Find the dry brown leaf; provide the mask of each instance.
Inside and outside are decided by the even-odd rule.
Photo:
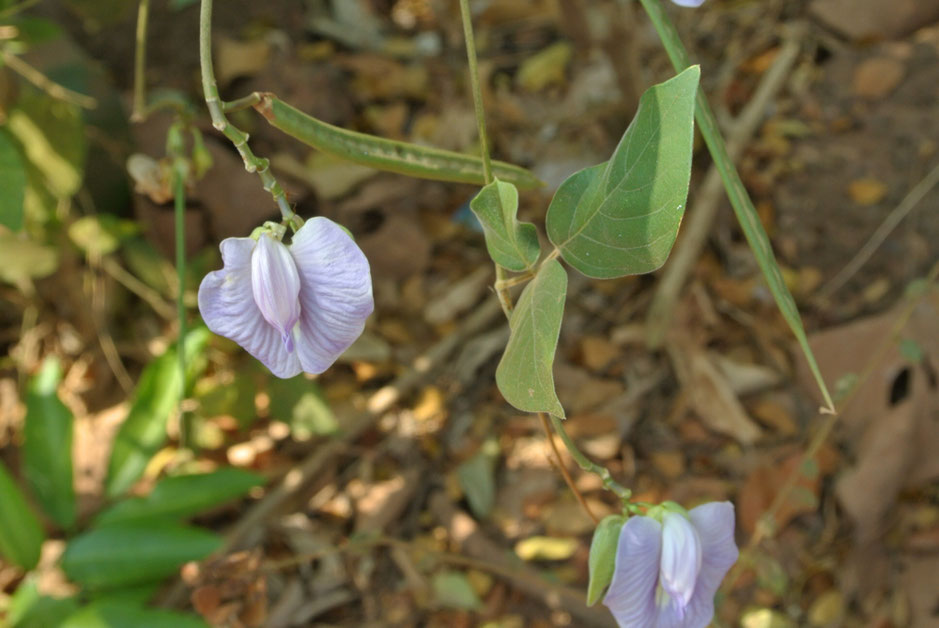
[[[873,205],[878,203],[883,200],[887,193],[887,186],[881,181],[871,178],[861,178],[851,182],[848,187],[848,194],[852,201],[861,205]]]
[[[820,485],[820,473],[811,478],[797,469],[802,457],[802,452],[795,452],[780,460],[771,461],[761,465],[751,472],[740,491],[737,502],[737,508],[742,528],[749,534],[753,533],[759,520],[769,509],[781,487],[785,484],[792,473],[799,473],[794,487],[788,497],[776,511],[774,517],[775,527],[781,531],[792,519],[801,514],[816,511]]]
[[[216,39],[216,48],[215,65],[216,75],[220,86],[225,86],[234,78],[254,75],[264,70],[268,63],[271,52],[271,46],[267,41],[260,39],[245,41],[237,40],[219,35]]]
[[[939,2],[935,0],[894,0],[887,2],[880,0],[814,0],[810,9],[813,15],[830,28],[850,38],[860,40],[885,39],[900,37],[939,19]]]
[[[854,72],[852,85],[854,93],[858,96],[871,100],[879,100],[890,94],[900,83],[905,75],[906,67],[902,61],[892,57],[874,57],[864,61],[858,65]]]
[[[697,347],[690,341],[675,334],[669,344],[669,355],[682,386],[689,396],[690,405],[693,410],[710,429],[733,438],[745,445],[753,444],[761,435],[761,429],[750,419],[726,378],[711,360],[707,352]]]
[[[447,284],[444,291],[440,294],[433,295],[424,311],[424,318],[431,324],[440,325],[451,321],[477,303],[486,290],[487,284],[492,274],[491,269],[483,265],[467,276],[451,284]]]
[[[348,491],[355,501],[356,517],[355,532],[382,532],[389,524],[397,519],[406,507],[418,485],[419,472],[415,469],[395,476],[388,480],[367,485],[356,479],[350,482]]]
[[[884,517],[895,502],[897,494],[906,480],[907,473],[913,458],[910,454],[916,432],[917,408],[913,400],[908,400],[872,422],[866,431],[857,452],[857,464],[838,479],[836,490],[839,500],[855,525],[856,540],[860,545],[875,538],[880,531]]]

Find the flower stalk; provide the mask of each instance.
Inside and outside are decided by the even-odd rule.
[[[231,141],[241,156],[247,171],[257,173],[261,180],[263,188],[271,194],[285,221],[290,221],[294,214],[287,201],[285,192],[271,172],[269,160],[255,155],[248,144],[248,134],[231,124],[224,113],[222,102],[219,95],[212,58],[211,37],[212,0],[202,0],[200,10],[199,43],[201,74],[205,101],[214,127]]]

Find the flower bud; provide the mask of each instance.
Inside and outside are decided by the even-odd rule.
[[[693,594],[702,562],[702,547],[697,531],[688,518],[675,512],[666,512],[663,517],[663,532],[660,569],[660,586],[672,597],[677,599],[682,607],[687,605]]]
[[[251,283],[254,299],[264,319],[279,332],[288,353],[294,350],[293,330],[300,317],[300,280],[294,260],[286,246],[265,231],[259,237],[251,258]]]

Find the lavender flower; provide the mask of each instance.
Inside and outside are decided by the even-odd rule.
[[[262,230],[256,238],[227,238],[221,244],[223,268],[208,274],[201,283],[198,295],[199,308],[209,329],[238,343],[279,377],[286,378],[305,372],[316,374],[325,371],[363,331],[365,321],[374,308],[368,261],[349,235],[337,224],[325,218],[317,217],[308,221],[294,234],[290,245],[285,245],[270,229]]]
[[[702,5],[705,0],[672,0],[672,2],[680,6],[687,7],[698,7]]]
[[[660,520],[650,516],[635,516],[628,519],[621,529],[615,560],[615,568],[611,583],[603,602],[609,607],[621,628],[705,628],[714,616],[713,598],[725,574],[737,559],[738,551],[734,541],[734,509],[730,502],[704,504],[691,510],[687,516],[670,508],[663,508]]]

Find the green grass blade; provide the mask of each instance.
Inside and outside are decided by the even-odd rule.
[[[784,281],[769,240],[751,200],[728,153],[715,118],[703,91],[699,88],[697,93],[695,118],[719,172],[739,223],[781,313],[801,347],[829,411],[835,411],[833,402],[808,341],[796,304]],[[686,51],[671,20],[663,9],[660,0],[640,0],[650,18],[676,71],[680,72],[691,65]]]

